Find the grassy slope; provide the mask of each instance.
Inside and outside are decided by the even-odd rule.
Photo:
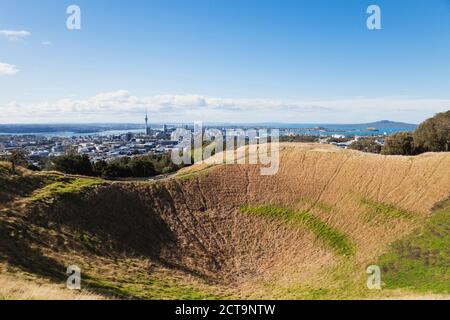
[[[98,186],[104,185],[107,183],[100,179],[86,178],[70,178],[68,179],[62,179],[59,181],[51,183],[40,189],[36,191],[27,199],[33,201],[40,201],[50,203],[54,201],[59,197],[70,195],[75,195],[85,189],[92,188]]]
[[[222,294],[221,292],[198,281],[184,279],[175,273],[168,270],[148,272],[144,269],[139,271],[132,272],[128,272],[124,269],[121,269],[120,274],[115,273],[114,277],[106,277],[97,273],[96,274],[85,277],[84,284],[91,291],[105,294],[109,296],[113,295],[119,298],[130,299],[155,299],[212,300],[222,299],[226,298],[227,294]]]
[[[382,276],[386,288],[406,288],[421,292],[450,293],[450,200],[438,205],[431,218],[426,222],[425,226],[403,239],[395,242],[391,246],[389,252],[384,255],[380,258],[380,263],[383,271]]]
[[[46,252],[49,258],[58,260],[61,265],[72,263],[79,264],[84,272],[84,284],[89,286],[90,292],[102,294],[108,297],[162,299],[210,299],[234,297],[316,299],[357,298],[385,297],[390,296],[395,288],[403,288],[409,292],[426,292],[449,293],[449,236],[450,206],[447,202],[430,218],[424,228],[409,236],[392,244],[391,250],[380,258],[379,264],[383,269],[382,277],[386,290],[380,291],[367,291],[366,286],[365,264],[358,264],[355,257],[360,249],[353,234],[338,220],[328,219],[337,213],[342,214],[324,193],[325,202],[315,200],[305,204],[307,208],[314,204],[316,210],[293,209],[288,206],[258,205],[243,206],[240,210],[242,214],[283,223],[287,228],[303,229],[313,234],[318,244],[336,256],[336,263],[328,266],[323,274],[307,283],[298,283],[282,284],[272,280],[262,282],[258,292],[251,286],[245,295],[240,296],[238,292],[214,285],[196,277],[192,277],[164,268],[150,268],[142,258],[131,262],[126,257],[114,254],[100,261],[95,252],[90,255],[73,256],[69,259],[56,253]],[[15,188],[5,189],[0,185],[0,196],[3,191],[8,201],[21,185],[27,185],[26,190],[17,195],[17,203],[33,206],[37,203],[51,205],[68,196],[72,196],[76,201],[77,195],[106,184],[102,180],[79,177],[64,177],[60,175],[39,176],[25,171],[20,175],[9,178],[6,165],[0,165],[0,177]],[[374,196],[368,197],[362,195],[354,202],[362,221],[368,226],[388,225],[406,221],[415,220],[416,213],[390,204],[372,200]],[[99,240],[87,232],[82,234],[59,234],[53,230],[38,229],[39,235],[48,233],[65,241],[76,240],[87,247]],[[211,175],[213,179],[216,172],[206,175],[193,171],[179,177],[187,183],[191,180],[204,179]],[[45,266],[35,264],[34,255],[24,260],[30,264],[28,271],[35,269],[37,276]],[[366,185],[381,194],[388,194],[383,189],[372,188],[376,185],[376,180]],[[400,184],[393,183],[392,196],[401,191]],[[9,267],[10,272],[19,276],[23,273],[22,269],[13,270]],[[14,221],[5,220],[8,227],[13,226]],[[305,180],[309,188],[315,186],[307,182],[317,180]],[[62,267],[58,275],[66,276]],[[417,185],[422,187],[421,180],[417,180]],[[333,175],[325,171],[322,176]],[[407,185],[408,180],[398,180]],[[320,162],[311,157],[314,164]],[[130,264],[136,264],[136,268],[130,268]],[[14,207],[14,201],[7,205]],[[330,192],[334,192],[330,183]],[[323,211],[319,215],[315,210]],[[0,215],[0,227],[3,222]],[[346,185],[340,182],[335,185]],[[73,239],[65,238],[73,235]],[[254,290],[255,294],[247,294]],[[378,168],[378,162],[374,167]]]
[[[380,264],[383,269],[383,279],[386,284],[382,287],[389,290],[377,291],[367,290],[366,283],[365,264],[361,264],[353,259],[356,248],[348,235],[322,221],[311,213],[299,211],[279,206],[268,205],[250,206],[242,206],[241,212],[257,216],[274,221],[282,221],[287,227],[306,228],[314,234],[317,240],[343,258],[335,265],[325,270],[322,274],[320,283],[312,283],[308,285],[294,283],[283,287],[273,281],[267,281],[264,285],[264,293],[252,297],[257,298],[308,299],[353,299],[364,298],[368,299],[384,297],[409,296],[413,293],[449,293],[450,243],[450,200],[446,205],[439,209],[427,223],[420,235],[414,234],[393,244],[394,250],[382,257]],[[359,197],[359,202],[364,209],[364,217],[370,223],[383,223],[400,219],[414,219],[413,213],[395,206]],[[332,206],[319,202],[313,206],[325,211],[335,210]],[[422,257],[412,259],[407,255],[418,251],[422,252]],[[429,252],[433,252],[440,258],[429,262]],[[313,205],[307,198],[299,201]],[[274,295],[266,295],[269,291],[278,292]],[[406,289],[407,291],[397,291],[389,289]]]
[[[394,219],[402,218],[407,219],[414,219],[415,215],[411,212],[407,210],[397,207],[391,204],[386,204],[378,202],[365,198],[361,198],[360,201],[361,205],[365,206],[367,209],[365,213],[365,217],[368,222],[376,222],[391,221]]]
[[[79,291],[77,290],[67,290],[63,285],[59,285],[49,282],[27,279],[23,279],[20,277],[8,275],[2,275],[0,278],[0,300],[43,300],[51,298],[51,299],[66,300],[98,300],[104,297],[86,290]]]
[[[305,227],[313,233],[319,241],[333,249],[338,255],[350,256],[354,254],[354,246],[349,238],[342,232],[330,226],[309,212],[300,212],[287,208],[275,206],[245,206],[241,208],[241,212],[275,220],[283,221],[287,225],[293,227]]]
[[[0,238],[0,267],[4,275],[0,275],[0,299],[98,299],[102,297],[132,299],[219,299],[228,294],[208,287],[195,279],[187,281],[181,278],[184,276],[160,267],[155,272],[147,272],[148,266],[146,261],[137,259],[131,263],[138,264],[139,268],[130,268],[130,261],[125,257],[118,255],[108,259],[96,260],[98,238],[88,232],[80,233],[76,231],[66,230],[64,234],[34,226],[24,226],[22,220],[10,217],[10,209],[4,209],[0,214],[0,227],[8,229],[11,237]],[[109,183],[101,179],[75,176],[65,176],[61,174],[38,174],[19,168],[18,174],[11,176],[8,164],[0,162],[0,177],[3,183],[0,187],[0,192],[4,192],[10,201],[9,206],[13,209],[25,208],[40,204],[51,205],[64,198],[72,197],[75,201],[77,196]],[[72,254],[69,260],[64,256],[50,252],[45,254],[38,248],[34,248],[31,254],[21,253],[28,256],[20,260],[20,264],[11,263],[2,248],[9,248],[16,245],[17,237],[23,238],[24,233],[34,229],[43,235],[58,236],[61,241],[76,241],[85,248],[93,250],[91,255],[78,257],[77,253]],[[64,287],[65,272],[64,265],[76,264],[82,268],[82,285],[85,289],[82,293],[72,292]],[[19,251],[24,249],[23,245],[19,245],[20,249],[13,249],[13,251]],[[21,189],[27,192],[17,192]],[[32,249],[27,247],[27,251]]]

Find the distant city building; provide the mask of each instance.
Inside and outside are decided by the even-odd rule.
[[[146,135],[149,136],[150,136],[151,132],[149,127],[148,124],[148,116],[146,113],[145,118],[145,123]]]
[[[129,132],[125,134],[125,140],[127,141],[131,141],[133,137],[133,134],[130,132]]]

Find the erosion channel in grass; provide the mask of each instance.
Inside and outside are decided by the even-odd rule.
[[[353,244],[347,235],[327,224],[309,212],[302,212],[287,208],[275,206],[241,206],[241,212],[278,221],[283,221],[288,226],[296,228],[305,227],[315,235],[318,240],[328,247],[332,248],[335,253],[345,256],[350,256],[354,254],[355,249]]]

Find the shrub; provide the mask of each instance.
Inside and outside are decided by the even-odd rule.
[[[392,136],[386,138],[384,147],[382,149],[382,154],[389,155],[412,155],[416,153],[414,139],[412,133],[404,132],[394,133]]]
[[[154,168],[153,164],[148,157],[135,157],[130,159],[129,166],[131,172],[131,176],[136,177],[148,177],[156,175],[156,172]]]
[[[109,161],[102,160],[91,163],[88,155],[67,154],[63,156],[52,158],[51,166],[46,166],[47,169],[54,170],[69,174],[76,174],[90,176],[95,176],[112,179],[117,178],[126,178],[131,177],[144,178],[176,171],[184,166],[178,166],[173,163],[169,154],[156,155],[152,154],[144,156],[123,157],[114,159]]]
[[[350,144],[349,148],[355,150],[372,153],[380,153],[381,151],[382,146],[380,144],[376,142],[375,138],[362,138]]]
[[[78,155],[68,154],[58,157],[53,158],[53,168],[58,171],[69,174],[75,174],[91,176],[95,174],[89,157],[88,155]]]

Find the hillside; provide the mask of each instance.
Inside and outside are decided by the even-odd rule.
[[[56,286],[65,293],[66,266],[75,264],[81,267],[85,291],[80,293],[89,297],[118,298],[177,298],[200,299],[231,298],[383,298],[440,294],[433,297],[446,297],[450,293],[448,240],[450,203],[444,201],[450,197],[450,153],[429,153],[414,157],[383,156],[338,149],[328,145],[306,144],[283,144],[280,153],[280,172],[273,176],[261,176],[258,165],[198,165],[182,170],[176,177],[162,181],[134,183],[112,182],[54,173],[34,173],[24,170],[18,175],[9,175],[6,163],[0,167],[0,280],[12,277],[29,285]],[[383,291],[369,291],[365,286],[367,265],[377,264],[382,267]],[[0,297],[18,298],[20,294],[0,289]],[[52,288],[47,298],[59,297]]]

